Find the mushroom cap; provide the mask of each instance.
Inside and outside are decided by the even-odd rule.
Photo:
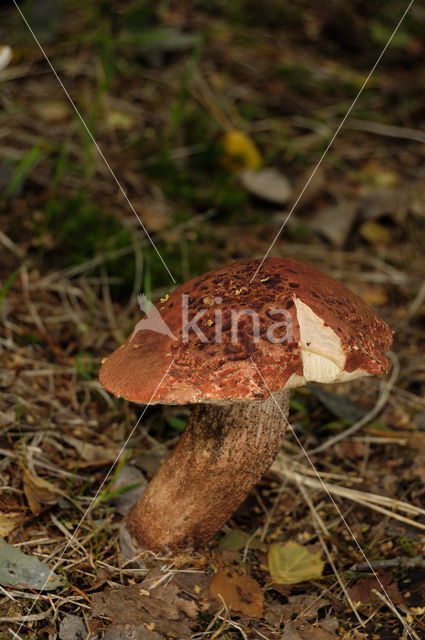
[[[138,403],[163,404],[220,403],[265,399],[272,392],[300,386],[309,381],[332,383],[385,372],[390,364],[384,355],[392,343],[392,331],[364,301],[335,279],[309,265],[287,258],[267,258],[251,284],[250,281],[260,264],[260,260],[235,262],[195,278],[178,287],[168,296],[147,312],[147,319],[138,323],[132,335],[102,363],[99,377],[102,385],[115,395]]]

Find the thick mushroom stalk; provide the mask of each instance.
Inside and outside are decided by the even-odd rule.
[[[132,539],[144,548],[156,551],[178,548],[187,545],[201,545],[211,540],[246,497],[268,468],[281,448],[287,422],[289,403],[289,391],[281,391],[261,402],[240,402],[226,405],[202,404],[195,408],[177,445],[167,458],[128,517],[127,526]]]

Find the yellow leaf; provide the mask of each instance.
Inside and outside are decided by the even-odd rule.
[[[294,542],[290,541],[286,543],[275,543],[270,545],[268,553],[268,563],[269,571],[274,583],[281,584],[294,584],[320,578],[322,575],[324,567],[324,563],[320,558],[320,553],[315,554],[310,552],[304,547]]]
[[[254,170],[259,169],[262,165],[262,159],[259,151],[254,143],[244,132],[237,130],[230,130],[222,136],[221,143],[223,147],[223,152],[222,162],[223,166],[234,172],[244,169],[250,169]]]
[[[391,241],[391,234],[389,229],[381,224],[372,220],[370,220],[361,224],[359,231],[362,237],[370,243],[374,245],[389,245]]]

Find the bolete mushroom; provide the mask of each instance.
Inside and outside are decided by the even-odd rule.
[[[195,406],[177,445],[168,456],[127,518],[127,528],[132,540],[143,548],[156,551],[202,544],[210,540],[242,502],[270,465],[281,446],[287,422],[290,389],[312,381],[332,383],[385,372],[389,368],[385,354],[393,340],[391,330],[361,299],[336,280],[311,266],[286,258],[267,258],[250,284],[261,261],[235,262],[195,278],[180,286],[147,313],[148,318],[139,322],[133,334],[102,363],[99,380],[108,391],[136,403],[191,404]]]

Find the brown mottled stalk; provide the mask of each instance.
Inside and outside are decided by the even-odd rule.
[[[279,407],[271,396],[263,402],[240,402],[226,405],[202,404],[195,408],[177,445],[167,458],[128,517],[127,525],[131,538],[143,548],[155,551],[178,548],[187,545],[198,545],[206,543],[216,535],[222,526],[244,500],[271,464],[281,447],[286,425],[289,402],[289,391],[282,391],[274,395]]]

